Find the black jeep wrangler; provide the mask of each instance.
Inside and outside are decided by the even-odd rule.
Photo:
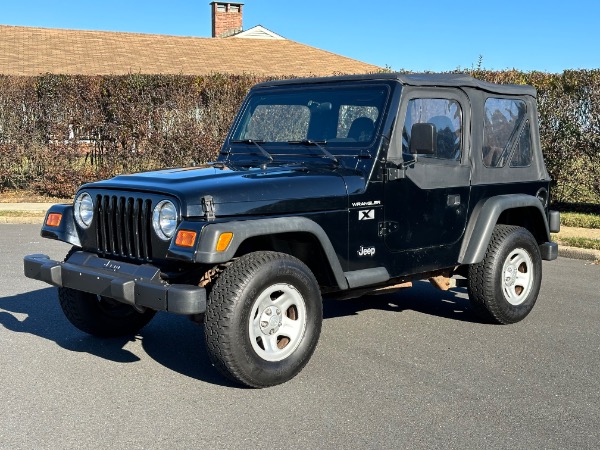
[[[259,84],[250,91],[225,140],[218,160],[204,168],[192,167],[121,176],[81,186],[72,205],[56,205],[49,210],[40,234],[73,245],[64,262],[54,261],[42,254],[24,257],[25,275],[58,286],[59,301],[66,316],[79,330],[98,336],[134,335],[160,310],[187,315],[204,323],[206,341],[212,364],[226,376],[248,386],[263,387],[288,381],[305,366],[316,347],[322,325],[322,296],[348,298],[410,286],[412,280],[428,279],[442,290],[465,284],[473,307],[492,321],[506,324],[523,320],[535,305],[542,277],[542,260],[555,260],[559,248],[550,239],[550,231],[559,231],[559,213],[548,210],[550,181],[540,149],[535,90],[530,86],[494,85],[462,75],[372,75],[275,81]]]

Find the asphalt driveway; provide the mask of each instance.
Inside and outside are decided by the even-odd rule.
[[[240,389],[223,380],[210,365],[204,345],[202,328],[183,317],[160,313],[136,338],[99,340],[74,329],[61,314],[54,288],[22,276],[22,255],[43,252],[58,260],[68,251],[68,245],[39,238],[38,225],[0,225],[0,408],[0,448],[241,448],[599,448],[600,436],[600,266],[564,258],[544,263],[544,280],[538,303],[526,321],[508,326],[483,324],[471,313],[464,289],[443,293],[422,282],[400,293],[343,302],[326,301],[323,331],[317,351],[303,372],[287,384],[263,390]]]

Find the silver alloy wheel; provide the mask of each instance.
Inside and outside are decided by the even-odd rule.
[[[249,334],[251,343],[254,350],[262,359],[269,361],[280,361],[291,355],[299,345],[304,335],[306,328],[306,307],[304,299],[300,293],[294,286],[284,283],[278,283],[269,287],[259,294],[252,307],[249,319]]]
[[[534,277],[532,259],[528,252],[521,248],[516,248],[510,252],[504,263],[502,270],[502,288],[506,299],[510,304],[515,306],[519,305],[525,301],[529,294],[533,285]]]

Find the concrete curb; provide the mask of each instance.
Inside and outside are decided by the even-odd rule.
[[[8,215],[0,215],[0,224],[39,224],[41,227],[47,211],[54,203],[0,203],[0,211],[5,213]]]
[[[559,256],[567,258],[584,260],[591,261],[600,261],[600,251],[591,249],[585,249],[565,246],[559,245]]]
[[[45,212],[56,203],[0,203],[0,211],[8,211],[17,213],[21,212],[40,213],[40,215],[45,215]]]

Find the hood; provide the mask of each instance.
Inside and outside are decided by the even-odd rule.
[[[173,169],[118,176],[111,179],[87,184],[81,189],[95,189],[153,193],[176,197],[181,207],[181,212],[184,217],[196,217],[203,216],[202,197],[208,195],[213,197],[215,216],[284,214],[342,209],[347,207],[347,188],[344,176],[338,171],[300,166],[268,167],[264,169],[221,166],[204,168],[187,168]],[[355,173],[354,177],[363,178]]]

